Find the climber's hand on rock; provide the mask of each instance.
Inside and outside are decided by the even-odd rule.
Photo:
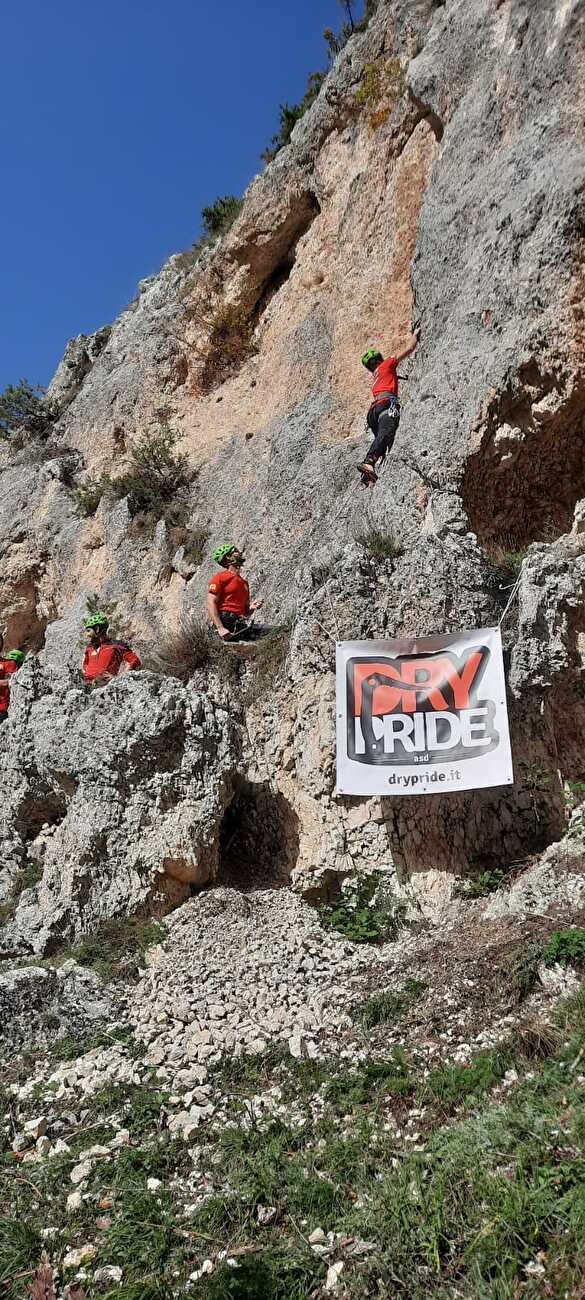
[[[263,606],[263,599],[258,599],[250,604],[250,610],[255,611],[259,609]]]

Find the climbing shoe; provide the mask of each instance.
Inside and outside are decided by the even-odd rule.
[[[377,482],[378,477],[373,467],[366,461],[358,464],[357,467],[361,474],[363,479],[365,479],[373,483]]]

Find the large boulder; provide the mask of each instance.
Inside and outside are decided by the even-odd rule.
[[[9,721],[2,732],[5,745],[0,784],[4,825],[4,871],[15,880],[25,864],[37,861],[43,866],[39,884],[21,894],[15,916],[2,933],[3,950],[42,952],[93,928],[104,918],[138,913],[163,914],[213,877],[219,854],[219,829],[224,809],[232,797],[239,752],[238,733],[227,710],[175,680],[145,672],[130,674],[93,691],[67,677],[56,678],[30,661],[14,684]]]

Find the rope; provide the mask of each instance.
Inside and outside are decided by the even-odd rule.
[[[499,621],[498,626],[501,626],[514,600],[520,585],[522,575],[520,574],[513,587],[512,588],[511,594]]]

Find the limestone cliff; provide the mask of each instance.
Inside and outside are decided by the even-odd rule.
[[[278,857],[310,893],[329,872],[394,863],[402,872],[512,863],[560,837],[565,819],[562,782],[583,780],[583,648],[585,644],[583,239],[585,230],[581,0],[381,0],[367,30],[351,38],[289,144],[249,187],[240,217],[211,250],[172,257],[110,328],[70,344],[50,389],[62,412],[46,451],[2,452],[0,515],[0,616],[10,640],[39,655],[16,679],[0,774],[5,895],[30,857],[44,864],[41,882],[23,896],[5,944],[43,950],[61,928],[72,935],[118,910],[166,911],[219,870],[225,813],[235,799],[261,860]],[[334,798],[334,639],[422,634],[497,622],[506,599],[494,555],[527,551],[507,633],[516,784],[512,790],[414,800],[360,801]],[[239,687],[209,668],[183,684],[148,673],[87,698],[76,677],[80,620],[91,592],[111,603],[147,656],[157,639],[202,605],[214,543],[231,537],[245,542],[251,586],[264,596],[268,622],[293,622],[289,655],[278,677],[251,692],[245,665]],[[72,488],[105,471],[122,473],[131,444],[164,422],[180,434],[193,476],[186,524],[210,534],[202,562],[189,564],[178,532],[161,519],[152,538],[135,527],[127,501],[100,503],[93,517],[78,517]],[[399,435],[383,478],[365,505],[355,472],[369,393],[359,354],[372,342],[388,350],[407,336],[413,322],[421,326],[421,343],[409,366]],[[403,553],[373,563],[362,536],[371,526],[393,534]]]

